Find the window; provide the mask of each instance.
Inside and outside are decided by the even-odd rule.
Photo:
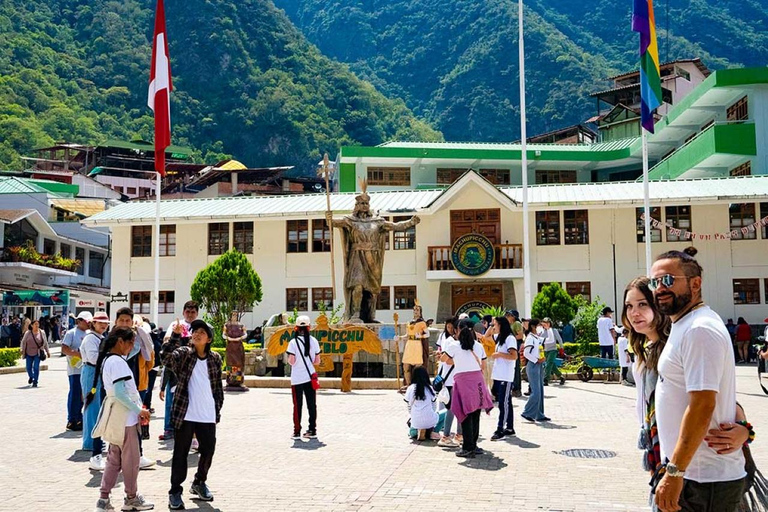
[[[330,311],[333,307],[333,292],[332,288],[328,287],[329,288],[312,288],[312,311],[321,311],[320,304],[323,301],[325,305],[325,310]]]
[[[415,305],[417,289],[415,286],[394,286],[394,310],[401,310],[412,309]]]
[[[390,290],[390,286],[382,286],[377,300],[377,310],[391,310]]]
[[[755,222],[755,203],[745,203],[743,204],[732,204],[729,206],[730,228],[732,232],[731,240],[748,239],[757,239],[757,230],[753,231],[747,230],[746,234],[741,231],[741,228],[751,225]]]
[[[413,226],[404,231],[394,232],[394,249],[396,250],[415,249],[416,233],[416,228]],[[394,217],[392,221],[397,222],[407,221],[411,218],[407,216],[402,216],[398,217]]]
[[[64,258],[68,258],[68,259],[72,257],[72,246],[68,244],[62,243],[60,245],[60,253],[63,259]]]
[[[368,185],[410,186],[411,182],[410,172],[411,172],[409,167],[371,167],[367,169],[367,175]]]
[[[136,187],[127,187],[126,190],[126,194],[129,195],[136,195],[137,192]]]
[[[541,211],[536,213],[537,245],[560,245],[560,211]]]
[[[312,219],[312,238],[313,236],[312,249],[313,252],[330,252],[331,248],[330,246],[331,234],[326,219]]]
[[[235,222],[233,228],[234,248],[240,252],[246,254],[252,254],[254,245],[254,222]]]
[[[464,168],[438,168],[436,171],[436,178],[437,184],[442,184],[449,185],[453,183],[459,179],[463,174],[470,169]]]
[[[144,314],[149,315],[151,312],[151,292],[147,291],[142,291],[138,292],[130,292],[130,307],[135,314]]]
[[[637,243],[645,243],[645,229],[643,216],[644,212],[644,208],[636,208],[637,229]],[[650,226],[651,236],[651,242],[661,242],[661,229],[654,227],[652,223]],[[650,210],[651,219],[654,219],[660,222],[661,220],[661,211],[660,207],[651,207]]]
[[[536,184],[558,184],[577,183],[577,172],[574,170],[536,170],[535,177]]]
[[[158,314],[170,314],[174,313],[175,309],[175,291],[160,291],[159,295]]]
[[[89,266],[88,273],[89,277],[97,279],[103,279],[103,269],[105,258],[105,254],[91,250],[89,253]]]
[[[736,167],[730,170],[730,176],[747,176],[751,175],[751,162],[747,162]]]
[[[132,242],[131,257],[151,257],[152,253],[152,226],[133,226],[131,238]]]
[[[113,186],[113,189],[117,192],[122,194],[124,191],[123,187],[121,186]]]
[[[763,202],[765,203],[760,203],[760,215],[761,219],[768,217],[768,202]],[[762,239],[768,239],[768,225],[764,225],[766,226],[762,226]]]
[[[547,282],[538,282],[537,285],[537,293],[541,293],[544,287],[549,285],[551,283]]]
[[[491,183],[495,185],[510,185],[510,170],[506,169],[479,169],[478,173]]]
[[[586,301],[591,302],[591,282],[566,282],[566,292],[572,297],[576,297],[578,294],[585,298]]]
[[[293,221],[287,221],[287,253],[304,253],[308,252],[308,220],[295,220]]]
[[[748,97],[744,96],[739,100],[727,109],[727,121],[739,121],[748,119]]]
[[[163,257],[166,256],[176,256],[176,225],[160,225],[159,252],[159,256]]]
[[[209,223],[208,242],[208,255],[220,255],[225,253],[229,248],[229,223]]]
[[[670,226],[677,229],[691,231],[691,206],[666,206],[665,211],[666,225]],[[667,242],[686,241],[684,234],[682,233],[678,235],[674,234],[669,230],[667,230]]]
[[[84,275],[85,259],[85,248],[75,247],[75,258],[79,263],[77,270],[78,275]]]
[[[54,255],[56,252],[56,242],[53,240],[48,239],[44,239],[43,244],[43,254],[50,255]]]
[[[22,219],[21,221],[5,226],[4,235],[4,247],[20,246],[24,245],[27,241],[30,241],[36,245],[38,233],[27,219]]]
[[[286,291],[286,311],[308,311],[308,290],[305,288],[288,288]]]
[[[733,290],[734,304],[739,305],[744,305],[759,304],[760,302],[759,279],[733,279]]]
[[[675,66],[675,74],[683,78],[688,81],[692,80],[690,79],[690,73],[682,68],[677,66]]]
[[[565,245],[576,245],[589,244],[588,214],[588,210],[566,210],[564,213],[564,241]]]

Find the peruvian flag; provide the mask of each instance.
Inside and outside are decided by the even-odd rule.
[[[171,141],[170,118],[170,93],[172,88],[169,57],[163,0],[157,0],[150,79],[148,95],[148,106],[154,111],[155,125],[155,137],[154,141],[155,149],[155,170],[159,172],[161,176],[165,176],[165,151]]]

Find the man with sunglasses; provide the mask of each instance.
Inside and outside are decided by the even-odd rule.
[[[672,318],[672,328],[658,363],[659,380],[656,389],[656,413],[661,454],[665,470],[656,487],[655,501],[661,512],[693,511],[700,512],[729,512],[737,510],[744,492],[745,462],[741,447],[734,447],[730,453],[718,453],[703,442],[708,430],[718,428],[721,424],[734,422],[736,417],[735,362],[728,331],[719,315],[706,306],[702,299],[702,268],[694,257],[697,250],[691,247],[682,252],[670,251],[659,256],[652,267],[649,284],[658,310]]]

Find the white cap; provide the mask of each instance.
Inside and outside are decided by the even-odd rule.
[[[470,316],[466,313],[461,313],[460,315],[459,313],[458,319],[460,320],[464,319],[468,319],[469,317]]]
[[[296,320],[296,325],[299,326],[309,326],[311,325],[311,321],[309,317],[310,316],[303,315],[302,316],[298,316]]]
[[[93,319],[93,317],[91,313],[87,311],[83,311],[78,314],[76,318],[80,320],[83,320],[87,322],[91,322]]]

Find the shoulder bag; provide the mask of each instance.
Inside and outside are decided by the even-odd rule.
[[[37,341],[35,338],[34,334],[32,334],[33,341],[34,341],[38,349],[38,355],[40,359],[40,361],[44,361],[47,359],[47,355],[45,351]]]
[[[310,373],[310,381],[313,389],[317,391],[320,387],[319,379],[317,372]],[[297,346],[299,354],[298,355],[302,360],[309,375],[309,371],[308,364],[304,355],[301,349],[301,343],[298,338],[295,338],[297,342]],[[306,343],[310,343],[309,341]]]
[[[436,392],[440,392],[444,386],[445,381],[446,381],[454,369],[456,367],[452,365],[451,368],[444,377],[440,373],[435,377],[433,381],[433,388]]]

